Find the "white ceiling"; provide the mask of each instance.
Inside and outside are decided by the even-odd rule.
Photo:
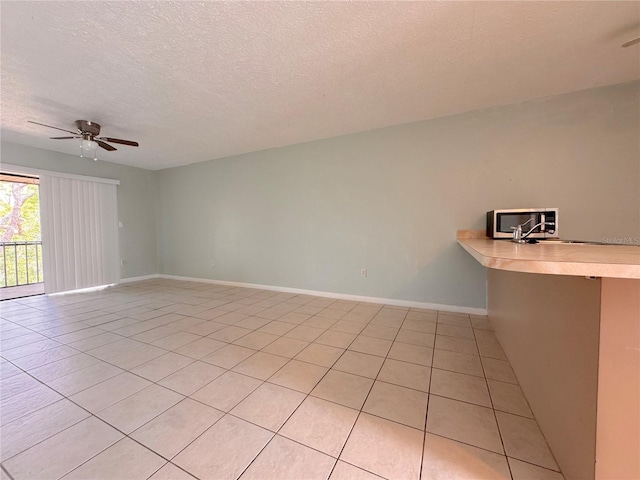
[[[27,123],[31,120],[70,129],[77,118],[102,123],[102,135],[140,141],[140,148],[120,146],[116,152],[101,151],[99,159],[153,169],[199,162],[247,152],[335,136],[638,79],[640,75],[640,45],[623,49],[620,44],[640,35],[640,2],[446,2],[438,1],[410,2],[68,2],[2,1],[1,11],[2,140],[74,154],[80,151],[75,140],[48,140],[64,133]]]

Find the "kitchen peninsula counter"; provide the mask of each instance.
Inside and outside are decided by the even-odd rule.
[[[537,244],[518,244],[508,240],[495,240],[487,238],[459,238],[458,243],[482,265],[489,268],[527,273],[531,273],[618,278],[640,279],[640,247],[631,245],[608,245],[572,243],[545,243],[544,240]]]
[[[489,320],[517,377],[539,425],[566,479],[621,479],[640,479],[640,329],[640,250],[639,246],[559,243],[517,244],[508,240],[493,240],[476,231],[458,231],[458,243],[483,266],[487,267],[488,305]]]

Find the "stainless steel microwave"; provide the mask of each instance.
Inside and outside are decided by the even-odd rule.
[[[530,208],[528,209],[512,209],[494,210],[487,213],[486,233],[487,237],[499,239],[506,238],[513,238],[513,232],[521,224],[523,235],[532,230],[525,238],[545,239],[543,238],[559,238],[558,217],[558,208]]]

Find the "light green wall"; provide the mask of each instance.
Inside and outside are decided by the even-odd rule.
[[[138,277],[158,273],[156,227],[156,172],[102,161],[96,162],[76,156],[3,142],[0,149],[2,163],[42,169],[46,170],[121,180],[118,189],[118,215],[125,228],[120,229],[120,257],[126,260],[122,269],[122,278]]]
[[[484,229],[484,213],[495,208],[559,207],[563,238],[600,240],[604,237],[640,236],[640,84],[636,82],[378,130],[285,147],[159,171],[159,261],[160,273],[470,307],[486,306],[486,271],[455,243],[456,229]],[[367,278],[360,277],[361,267],[369,269]]]
[[[70,173],[118,179],[119,216],[125,227],[120,232],[121,257],[126,258],[122,278],[158,273],[469,307],[486,306],[486,271],[455,243],[456,229],[484,229],[484,212],[495,208],[560,207],[562,237],[600,241],[605,237],[640,237],[640,81],[513,105],[259,152],[155,172],[103,162],[93,162],[74,156],[7,143],[1,146],[2,162]],[[367,278],[360,277],[361,267],[369,269]]]

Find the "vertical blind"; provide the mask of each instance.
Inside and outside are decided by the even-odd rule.
[[[46,175],[40,175],[40,199],[44,278],[45,293],[54,293],[115,283],[119,281],[120,268],[119,263],[117,202],[116,185],[113,184]]]

